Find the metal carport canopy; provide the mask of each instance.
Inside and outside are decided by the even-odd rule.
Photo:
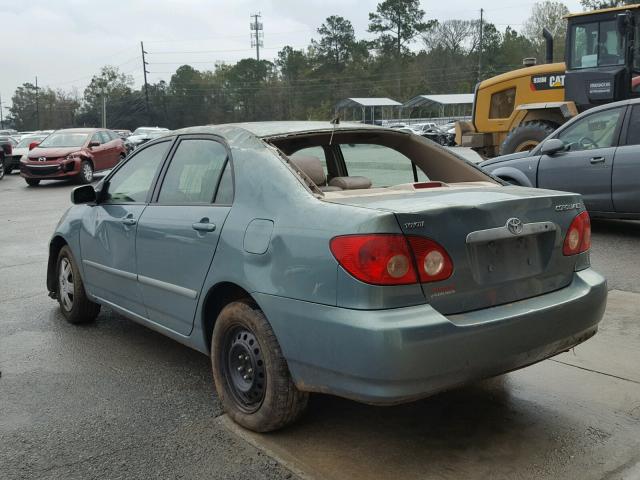
[[[468,94],[450,94],[428,95],[419,95],[407,101],[403,106],[405,108],[409,108],[426,107],[438,105],[441,106],[450,105],[473,104],[474,98],[474,94],[470,93]]]
[[[394,106],[398,107],[403,105],[401,103],[389,98],[383,97],[369,97],[367,98],[348,98],[341,100],[336,103],[335,108],[338,109],[342,108],[367,107],[381,107]]]

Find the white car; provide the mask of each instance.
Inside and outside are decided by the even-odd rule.
[[[10,174],[15,169],[19,169],[20,165],[20,159],[28,153],[30,144],[34,142],[40,142],[48,136],[47,134],[35,135],[23,136],[17,144],[17,145],[13,147],[11,155],[5,156],[4,165],[4,174]]]

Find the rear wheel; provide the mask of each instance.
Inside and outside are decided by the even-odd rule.
[[[308,401],[308,393],[299,391],[293,382],[286,362],[271,326],[262,312],[253,303],[242,301],[229,303],[222,311],[216,322],[212,337],[211,355],[214,379],[218,395],[226,412],[238,424],[257,432],[266,432],[281,428],[293,422],[303,413]]]
[[[40,182],[40,179],[26,178],[25,179],[26,183],[30,186],[38,186]]]
[[[66,246],[60,250],[57,263],[57,279],[58,283],[57,292],[57,296],[60,308],[67,321],[73,324],[89,323],[95,320],[100,310],[100,306],[87,298],[85,291],[84,286],[74,259],[69,248]]]
[[[93,179],[93,167],[91,163],[86,160],[82,160],[80,168],[80,172],[77,177],[78,182],[82,184],[86,184],[90,183]]]
[[[500,155],[504,155],[512,153],[532,150],[534,148],[557,128],[557,125],[550,122],[542,121],[533,121],[522,124],[510,131],[502,144],[500,148]]]

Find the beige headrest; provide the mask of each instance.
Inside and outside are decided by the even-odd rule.
[[[320,186],[326,185],[326,176],[323,169],[322,162],[318,157],[307,155],[295,155],[290,156],[290,160],[317,185]]]
[[[369,178],[362,176],[345,176],[343,177],[334,177],[329,181],[329,185],[342,188],[344,190],[367,189],[372,186],[372,182]]]

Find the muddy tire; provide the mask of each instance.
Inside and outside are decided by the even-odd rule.
[[[82,160],[80,167],[80,172],[77,176],[77,181],[81,184],[89,184],[93,180],[94,174],[94,170],[92,164],[86,160]]]
[[[543,140],[556,130],[558,126],[550,122],[540,121],[533,121],[524,123],[510,131],[502,144],[500,148],[500,155],[504,155],[533,149]]]
[[[224,307],[216,321],[212,337],[211,354],[213,374],[218,395],[227,414],[236,422],[244,427],[257,432],[266,432],[279,429],[295,421],[305,410],[308,400],[308,393],[299,391],[293,383],[287,364],[272,328],[261,310],[254,304],[248,301],[235,301]]]
[[[95,320],[100,311],[100,306],[87,298],[82,280],[74,259],[69,248],[65,245],[60,251],[58,256],[56,273],[57,285],[57,298],[62,312],[68,322],[74,324],[78,324],[89,323]]]
[[[33,186],[38,186],[40,182],[40,179],[26,178],[25,179],[25,180],[28,185],[28,186],[35,187]]]

